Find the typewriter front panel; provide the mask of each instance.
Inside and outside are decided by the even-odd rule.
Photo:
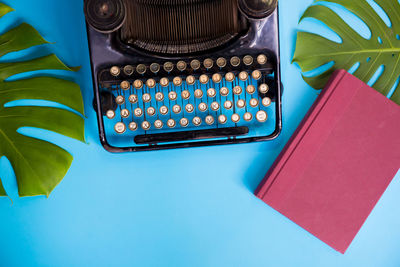
[[[281,131],[281,90],[279,60],[279,47],[277,9],[273,9],[263,17],[257,18],[239,8],[239,3],[235,0],[202,1],[198,0],[151,0],[147,2],[140,0],[120,0],[125,13],[123,22],[118,24],[112,32],[93,28],[88,19],[88,31],[95,90],[94,104],[98,117],[101,141],[106,149],[113,152],[136,151],[211,145],[241,143],[274,139]],[[155,34],[154,27],[147,26],[154,31],[150,34],[145,33],[146,23],[161,26],[160,22],[154,23],[155,16],[165,23],[164,29]],[[143,25],[135,31],[132,24],[143,20]],[[226,15],[226,22],[221,14],[223,9],[235,13]],[[112,0],[88,0],[96,2],[111,4]],[[174,1],[175,9],[165,4]],[[180,23],[169,24],[180,17]],[[216,26],[211,28],[219,22],[229,26]],[[143,13],[146,9],[149,13],[149,19]],[[165,36],[158,36],[164,31],[169,33]],[[141,19],[132,19],[135,14]],[[86,2],[85,9],[91,6]],[[202,11],[196,13],[196,7]],[[217,11],[209,12],[214,7]],[[204,16],[193,19],[197,15]],[[110,9],[101,5],[100,8]]]

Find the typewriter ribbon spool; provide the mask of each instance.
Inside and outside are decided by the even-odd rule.
[[[104,33],[110,33],[115,31],[122,27],[123,23],[125,22],[126,16],[125,8],[123,0],[87,0],[85,3],[84,9],[87,22],[94,28],[98,31]]]

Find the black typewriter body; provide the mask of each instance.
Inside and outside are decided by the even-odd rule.
[[[93,106],[97,114],[100,140],[105,149],[111,152],[127,152],[244,143],[273,140],[280,134],[282,128],[281,99],[282,88],[280,74],[278,13],[276,2],[272,0],[268,8],[254,4],[255,0],[224,0],[99,0],[84,0],[94,89]],[[224,8],[234,13],[226,24],[224,20]],[[164,40],[157,39],[164,31],[166,35]],[[213,7],[220,9],[213,16]],[[150,18],[146,17],[145,11],[151,13]],[[152,33],[145,33],[147,28]],[[139,28],[134,26],[143,23]]]

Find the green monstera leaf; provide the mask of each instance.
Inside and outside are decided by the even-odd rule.
[[[320,5],[313,5],[306,10],[300,21],[306,18],[314,18],[321,21],[342,38],[342,43],[337,43],[315,34],[299,31],[297,38],[296,50],[293,61],[298,63],[303,72],[311,71],[332,61],[335,63],[329,70],[313,77],[306,77],[303,75],[304,80],[315,89],[322,89],[335,69],[345,69],[349,70],[355,64],[360,63],[359,67],[353,74],[365,82],[370,81],[381,65],[384,65],[384,70],[382,74],[375,83],[373,87],[384,95],[388,95],[395,84],[400,75],[400,4],[398,0],[374,0],[386,13],[390,20],[391,26],[387,26],[384,21],[366,0],[315,0],[315,2],[329,2],[341,5],[352,12],[367,24],[372,34],[371,39],[366,39],[360,35],[352,28],[336,13],[326,6]],[[400,83],[391,97],[392,100],[400,104]]]
[[[84,142],[84,119],[79,115],[66,109],[42,106],[18,106],[12,105],[4,106],[8,103],[18,100],[45,100],[60,103],[84,115],[82,95],[79,86],[72,82],[57,78],[42,76],[11,81],[6,79],[17,74],[48,69],[55,70],[76,71],[76,68],[71,68],[62,63],[54,54],[46,56],[26,61],[7,63],[0,63],[0,157],[6,156],[11,163],[16,176],[20,196],[49,195],[66,174],[72,162],[72,156],[65,150],[49,142],[26,136],[16,131],[23,127],[33,127],[52,131]],[[24,23],[0,36],[0,57],[11,52],[23,50],[35,46],[47,43],[33,27]],[[13,10],[9,7],[0,3],[0,17]],[[7,196],[5,191],[0,179],[0,196]]]
[[[3,187],[1,180],[0,181],[0,196],[6,196],[7,195]]]

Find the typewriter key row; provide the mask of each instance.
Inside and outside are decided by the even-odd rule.
[[[206,116],[204,120],[205,124],[210,126],[215,124],[217,118],[218,123],[223,125],[228,122],[228,118],[225,114],[221,114],[216,118],[211,115]],[[114,127],[116,133],[122,134],[126,132],[127,128],[126,124],[123,122],[117,122]],[[268,115],[266,111],[261,110],[256,113],[255,118],[260,122],[266,122],[268,118]],[[196,115],[191,121],[194,126],[202,126],[203,122],[202,118]],[[175,119],[168,119],[166,122],[166,126],[172,129],[176,127],[178,123]],[[154,121],[153,125],[155,129],[161,129],[165,127],[163,121],[159,119]],[[152,127],[152,123],[148,121],[143,121],[141,124],[141,128],[146,131],[150,130]],[[179,125],[184,128],[189,126],[190,122],[188,118],[183,117],[179,121]],[[240,123],[241,119],[240,115],[236,113],[233,113],[230,118],[233,123]],[[129,130],[134,131],[138,130],[139,126],[138,123],[133,121],[134,122],[130,122],[128,126]],[[253,120],[253,114],[247,111],[243,116],[243,120],[249,122]]]
[[[198,104],[198,110],[205,113],[209,109],[213,111],[220,111],[220,103],[215,101],[210,104],[210,108],[207,103],[202,102]],[[242,109],[246,107],[247,103],[244,99],[240,99],[236,101],[236,106],[238,109]],[[251,98],[249,102],[249,107],[256,108],[260,105],[259,100],[255,98]],[[234,107],[234,103],[230,100],[226,100],[223,104],[223,106],[226,110],[230,110]],[[272,101],[269,97],[264,97],[260,103],[265,107],[271,106]],[[193,113],[195,109],[194,105],[190,103],[185,105],[184,110],[188,113]],[[162,105],[159,109],[159,113],[162,115],[167,115],[169,112],[168,106]],[[180,114],[182,110],[181,106],[177,104],[172,106],[172,112],[175,114]],[[137,117],[141,117],[144,113],[142,108],[139,107],[134,109],[133,114]],[[152,116],[156,115],[156,109],[151,106],[146,109],[147,116]],[[121,117],[126,118],[130,116],[130,113],[128,109],[121,109]],[[112,110],[108,110],[106,115],[109,119],[113,119],[115,116],[115,112]],[[119,96],[115,99],[120,99],[124,98],[123,96]]]
[[[119,105],[122,105],[126,103],[125,96],[119,95],[115,98],[115,102]],[[147,103],[151,102],[152,98],[151,94],[145,92],[142,96],[143,103]],[[172,101],[177,101],[178,93],[174,91],[168,92],[168,99]],[[138,103],[139,97],[135,94],[131,94],[127,100],[132,104]],[[155,95],[155,100],[158,102],[164,102],[164,93],[158,91]],[[189,90],[182,90],[181,95],[182,99],[187,100],[192,96]],[[216,91],[213,87],[207,90],[207,96],[212,99],[216,97]],[[196,89],[193,96],[197,99],[202,99],[204,94],[201,89]],[[239,85],[233,88],[233,95],[240,95],[243,93],[243,89]],[[220,90],[220,95],[225,97],[229,95],[229,89],[226,87],[222,87]],[[263,106],[269,106],[272,100],[267,97],[263,97],[262,102]],[[246,88],[246,92],[251,95],[255,93],[255,86],[249,86]],[[243,99],[239,99],[237,104],[240,109],[246,106],[246,105]],[[259,99],[253,98],[250,102],[250,106],[254,107],[259,104],[254,104],[254,101]],[[269,91],[266,90],[260,90],[260,93],[265,94]]]
[[[229,72],[223,77],[220,73],[213,74],[211,78],[205,74],[199,76],[199,80],[200,84],[207,84],[212,81],[217,84],[221,83],[225,77],[226,82],[231,82],[235,81],[236,77],[234,73]],[[159,80],[158,84],[155,79],[147,79],[144,83],[144,81],[138,79],[133,82],[132,85],[134,89],[142,89],[145,84],[149,88],[155,88],[159,84],[163,87],[168,87],[170,84],[170,79],[164,77]],[[250,78],[256,80],[260,80],[262,77],[261,71],[256,70],[251,73],[251,78],[248,72],[244,71],[240,72],[237,77],[241,81],[246,81]],[[171,80],[173,85],[178,87],[183,85],[183,80],[180,76],[176,76]],[[187,85],[194,85],[196,82],[196,78],[192,75],[188,75],[185,80]],[[125,90],[129,90],[131,87],[131,83],[128,81],[122,81],[120,84],[120,89]],[[269,88],[267,84],[263,84],[260,89],[260,93],[267,92]]]
[[[172,72],[175,68],[179,71],[184,72],[189,66],[193,71],[199,70],[202,66],[206,69],[210,69],[214,67],[214,64],[221,69],[226,67],[228,63],[233,67],[239,67],[242,63],[246,66],[250,66],[254,64],[254,59],[252,55],[247,55],[242,58],[235,56],[231,57],[229,60],[223,57],[218,58],[214,61],[212,58],[207,58],[202,62],[196,59],[192,60],[189,64],[184,61],[179,61],[175,64],[169,61],[162,64],[162,66],[158,63],[152,63],[148,66],[144,64],[139,64],[135,67],[131,65],[127,65],[124,67],[122,69],[125,75],[130,76],[134,74],[135,70],[138,74],[142,75],[149,71],[154,74],[160,73],[161,68],[168,73]],[[265,54],[261,54],[256,57],[256,62],[260,65],[264,65],[268,63],[268,58]],[[121,70],[118,66],[113,66],[110,70],[110,74],[116,77],[121,74]]]

